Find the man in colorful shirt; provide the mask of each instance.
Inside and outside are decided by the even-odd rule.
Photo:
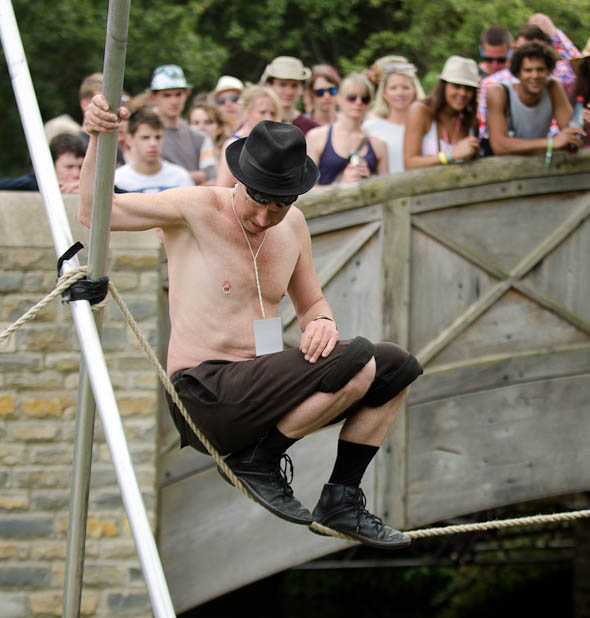
[[[581,56],[580,52],[568,37],[561,30],[557,29],[549,17],[542,14],[535,14],[530,18],[528,23],[524,25],[519,29],[514,45],[515,49],[530,41],[538,41],[553,46],[560,58],[550,76],[560,81],[569,95],[577,78],[568,60]],[[489,135],[486,121],[487,111],[487,91],[490,85],[505,82],[517,83],[518,79],[506,68],[487,77],[482,81],[479,92],[478,104],[479,140],[489,139]],[[554,122],[551,128],[551,134],[555,135],[560,131]]]

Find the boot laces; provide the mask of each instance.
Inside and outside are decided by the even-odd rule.
[[[277,462],[273,475],[278,485],[282,487],[285,493],[289,496],[293,495],[293,490],[291,486],[294,475],[294,469],[292,461],[289,455],[283,453]]]
[[[366,497],[363,490],[359,487],[358,492],[354,500],[356,508],[357,522],[356,532],[358,533],[361,527],[362,520],[365,519],[380,532],[384,528],[384,524],[381,518],[373,514],[366,509]]]

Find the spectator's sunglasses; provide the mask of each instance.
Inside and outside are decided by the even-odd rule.
[[[228,100],[234,103],[236,103],[239,99],[239,95],[233,94],[229,94],[231,95],[217,97],[215,102],[219,105],[222,105]]]
[[[510,58],[512,54],[512,50],[508,50],[508,52],[507,56],[499,57],[493,57],[485,56],[484,53],[483,48],[480,48],[480,55],[483,61],[492,63],[490,62],[504,63]]]
[[[290,205],[298,199],[299,195],[285,196],[273,196],[256,190],[246,186],[246,191],[250,198],[259,204],[266,205],[270,203],[273,203],[280,207]]]
[[[317,98],[322,97],[327,93],[328,93],[332,96],[336,95],[338,91],[338,87],[332,86],[334,87],[324,88],[313,89],[313,93]]]
[[[367,94],[367,95],[352,94],[352,93],[345,96],[345,99],[350,102],[356,102],[357,98],[358,100],[359,98],[363,105],[367,105],[369,104],[371,100],[371,96]]]

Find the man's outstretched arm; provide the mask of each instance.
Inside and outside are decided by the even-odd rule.
[[[180,225],[184,220],[181,211],[185,189],[176,189],[156,194],[142,194],[136,193],[114,194],[112,200],[111,230],[143,230],[159,227],[164,228],[171,225]],[[85,126],[90,135],[90,139],[81,171],[78,214],[79,222],[90,227],[95,176],[98,137],[98,133],[111,133],[117,129],[119,122],[117,115],[109,111],[107,102],[102,95],[96,95],[85,112]],[[127,114],[126,108],[121,108],[120,114],[124,118]]]

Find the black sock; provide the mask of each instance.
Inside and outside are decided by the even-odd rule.
[[[341,439],[338,442],[337,456],[329,483],[345,485],[358,487],[367,468],[370,463],[379,449],[379,447],[369,445],[349,442]]]
[[[290,438],[281,433],[275,425],[269,432],[266,437],[261,440],[258,445],[257,450],[258,451],[262,450],[267,456],[278,457],[283,454],[286,450],[296,442],[299,438]]]

